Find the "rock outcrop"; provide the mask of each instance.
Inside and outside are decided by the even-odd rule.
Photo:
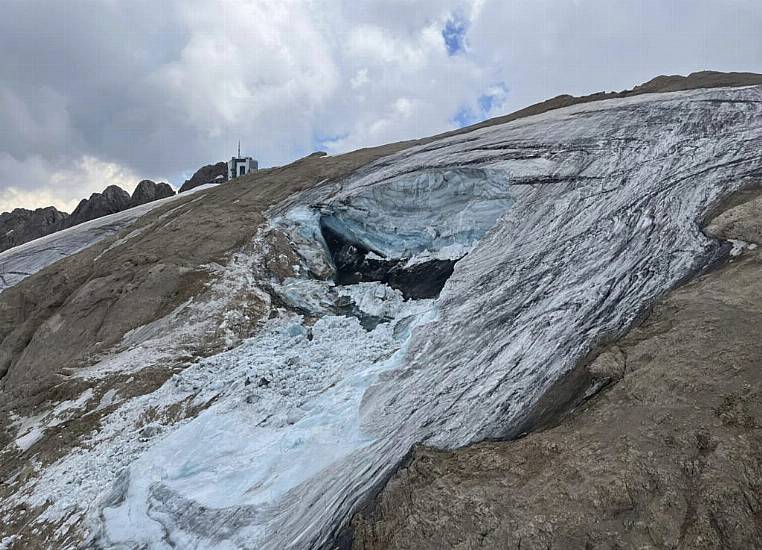
[[[115,185],[110,185],[102,193],[93,193],[89,199],[83,199],[71,214],[61,225],[61,229],[71,227],[104,216],[120,212],[130,207],[131,203],[131,197],[126,191]]]
[[[136,206],[176,195],[174,189],[168,184],[164,182],[156,183],[150,180],[141,180],[133,192],[130,202],[130,207]]]
[[[32,210],[19,208],[0,214],[0,252],[46,235],[58,230],[69,214],[59,211],[54,206]]]
[[[175,195],[174,189],[167,183],[156,183],[150,180],[143,180],[138,184],[132,196],[117,186],[110,186],[101,193],[93,193],[89,199],[83,199],[71,215],[59,211],[54,207],[41,208],[34,211],[18,209],[0,215],[0,252],[53,233],[98,218]]]
[[[35,210],[26,210],[22,208],[0,214],[0,252],[85,222],[116,213],[174,195],[175,191],[168,183],[155,183],[150,180],[143,180],[137,186],[131,197],[126,191],[114,185],[108,187],[101,193],[93,193],[89,199],[82,199],[77,207],[71,215],[61,212],[52,206]]]
[[[228,170],[227,163],[223,162],[221,162],[214,164],[206,165],[202,167],[189,179],[185,181],[179,190],[180,193],[184,192],[199,186],[216,180],[221,181],[226,181],[227,179]]]
[[[762,547],[762,369],[762,342],[757,331],[762,324],[762,233],[762,193],[756,192],[748,201],[719,215],[707,229],[708,235],[746,245],[726,265],[672,292],[656,306],[644,323],[603,351],[582,370],[611,384],[553,427],[515,441],[482,443],[449,453],[418,446],[368,510],[354,519],[354,550],[419,550],[447,548],[563,549],[602,548],[716,548],[741,550]]]

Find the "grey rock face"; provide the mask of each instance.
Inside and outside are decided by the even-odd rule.
[[[46,235],[57,230],[62,222],[68,217],[67,213],[58,211],[54,206],[32,210],[18,208],[12,211],[0,214],[0,252]]]
[[[29,276],[65,257],[72,255],[106,238],[115,234],[129,226],[142,216],[162,204],[156,201],[151,202],[126,209],[116,214],[106,216],[60,231],[60,226],[56,226],[55,230],[42,238],[36,239],[0,253],[0,294],[6,289],[15,285]]]
[[[66,228],[74,226],[87,221],[111,214],[117,213],[130,207],[131,203],[131,197],[126,191],[115,185],[111,185],[105,189],[102,193],[93,193],[89,199],[83,199],[72,213],[70,217],[62,224],[62,228]]]
[[[212,181],[219,176],[223,177],[222,181],[227,181],[227,163],[223,162],[220,162],[213,165],[206,165],[201,168],[189,179],[184,182],[179,191],[181,193]]]
[[[130,204],[131,208],[132,207],[175,195],[175,192],[170,185],[164,182],[156,183],[150,180],[142,180],[138,185],[133,193]]]
[[[175,192],[168,183],[156,183],[150,180],[143,180],[137,186],[132,196],[117,186],[110,186],[101,193],[92,194],[89,199],[83,199],[71,215],[59,211],[54,207],[43,208],[32,211],[24,209],[19,209],[0,215],[0,252],[64,229],[98,218],[161,199],[174,196]]]

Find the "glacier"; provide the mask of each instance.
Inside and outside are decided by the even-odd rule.
[[[464,250],[470,249],[512,204],[507,175],[503,171],[456,167],[451,169],[436,169],[415,172],[408,177],[397,177],[382,185],[372,185],[365,188],[350,187],[346,193],[331,197],[330,203],[325,205],[320,220],[320,224],[385,258],[408,258],[424,252],[437,253],[459,247]]]
[[[171,203],[179,199],[215,186],[213,183],[192,189],[188,192],[161,199],[130,208],[117,213],[101,217],[45,236],[12,248],[0,253],[0,292],[17,284],[24,279],[63,258],[77,253],[108,237],[116,234],[129,226],[142,216],[154,209]],[[123,241],[117,241],[113,246],[119,246]],[[130,233],[124,239],[132,238]]]
[[[284,301],[257,335],[178,373],[157,391],[122,403],[88,446],[54,464],[18,498],[54,500],[49,517],[67,518],[74,509],[89,526],[92,546],[108,548],[320,548],[336,539],[357,508],[387,479],[415,442],[450,449],[488,438],[513,437],[532,427],[540,398],[602,340],[624,333],[658,297],[703,269],[727,250],[701,233],[700,222],[724,198],[762,175],[762,86],[655,94],[581,104],[415,146],[370,164],[346,179],[307,190],[270,209],[268,230],[286,235],[301,261],[299,276],[279,284],[264,279],[256,283]],[[403,260],[412,266],[435,258],[455,261],[453,272],[435,299],[408,300],[378,281],[337,286],[333,253],[323,235],[326,227],[373,254],[374,261]],[[197,415],[177,423],[138,429],[137,418],[146,407],[187,402],[202,409]],[[77,495],[66,489],[73,472],[95,472]],[[363,314],[377,321],[364,327]]]

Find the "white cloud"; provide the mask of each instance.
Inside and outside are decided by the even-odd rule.
[[[62,211],[71,212],[82,198],[87,198],[92,192],[101,191],[110,185],[116,185],[131,193],[140,179],[134,172],[115,163],[101,161],[93,157],[83,156],[72,163],[52,168],[50,162],[38,155],[29,156],[22,161],[17,160],[6,153],[0,153],[0,180],[8,183],[0,188],[0,212],[19,207],[31,209],[49,206],[54,206]]]
[[[351,79],[350,82],[352,88],[356,89],[360,88],[369,82],[368,72],[368,68],[360,68]]]
[[[171,174],[175,186],[201,165],[227,158],[240,138],[245,152],[258,157],[263,165],[282,164],[318,148],[335,152],[433,134],[465,121],[502,114],[561,93],[583,94],[606,89],[623,89],[662,73],[683,73],[704,69],[762,71],[762,5],[756,0],[621,0],[331,0],[112,0],[108,2],[40,0],[4,3],[0,27],[0,154],[0,194],[4,205],[23,204],[30,192],[68,204],[118,180],[128,186],[157,174]],[[448,21],[458,21],[464,47],[450,56],[442,34]],[[104,179],[87,174],[108,172],[107,164],[118,174]],[[102,163],[97,169],[83,167],[84,159]],[[56,178],[60,172],[72,176],[70,184]]]

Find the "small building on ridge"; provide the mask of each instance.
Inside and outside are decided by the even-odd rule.
[[[250,157],[242,157],[240,151],[240,143],[239,141],[238,153],[238,157],[232,157],[228,164],[228,181],[246,174],[252,171],[258,170],[258,161]]]

